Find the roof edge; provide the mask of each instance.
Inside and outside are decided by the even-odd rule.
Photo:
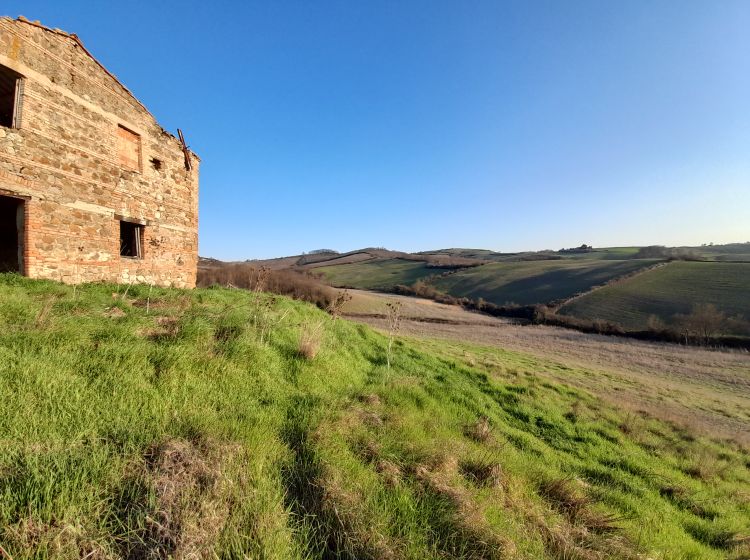
[[[80,38],[75,33],[69,33],[58,28],[51,28],[42,24],[39,20],[32,21],[21,14],[14,20],[10,17],[4,16],[0,17],[0,19],[6,19],[23,23],[30,25],[48,32],[68,38],[74,41],[83,51],[86,55],[90,58],[132,98],[153,120],[163,133],[168,135],[179,142],[179,140],[176,135],[165,129],[161,126],[156,118],[146,106],[113,74],[86,48]],[[200,157],[188,147],[191,154],[200,161]]]

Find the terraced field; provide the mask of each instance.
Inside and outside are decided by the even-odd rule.
[[[398,284],[410,285],[419,280],[435,274],[440,274],[443,270],[431,267],[425,262],[400,259],[388,259],[358,263],[352,263],[340,265],[318,267],[315,271],[324,274],[328,282],[335,286],[342,287],[352,287],[368,289],[389,289]]]
[[[655,260],[601,260],[565,259],[554,261],[539,261],[489,264],[436,279],[433,283],[438,289],[458,297],[482,298],[498,305],[513,303],[525,305],[552,301],[567,298],[615,278],[655,264]]]
[[[662,267],[646,272],[624,281],[595,291],[571,302],[561,308],[560,313],[588,319],[602,319],[615,322],[627,328],[634,329],[643,328],[651,315],[655,315],[668,324],[672,322],[675,314],[689,313],[695,304],[706,303],[713,304],[729,316],[741,315],[750,320],[750,263],[696,262],[674,262]]]

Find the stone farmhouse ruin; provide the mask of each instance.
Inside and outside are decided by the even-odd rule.
[[[197,266],[198,174],[199,158],[188,149],[181,134],[179,139],[162,129],[146,108],[86,50],[77,36],[24,19],[1,18],[0,23],[0,271],[16,271],[29,277],[53,279],[70,283],[102,281],[195,287]]]

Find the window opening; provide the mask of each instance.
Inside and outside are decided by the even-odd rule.
[[[4,66],[0,65],[0,125],[9,128],[19,128],[22,86],[23,85],[22,76],[16,72]]]
[[[143,258],[142,250],[144,226],[142,225],[125,221],[120,221],[120,255],[124,257],[137,258]]]

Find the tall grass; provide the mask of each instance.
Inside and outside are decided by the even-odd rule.
[[[335,319],[310,305],[269,294],[219,288],[188,291],[132,286],[126,299],[105,283],[72,287],[2,274],[0,288],[0,545],[11,558],[430,558],[740,558],[747,553],[749,451],[729,442],[707,441],[648,417],[629,418],[584,392],[562,384],[540,383],[535,373],[548,365],[530,357],[482,348],[482,360],[463,359],[446,346],[395,338],[390,370],[386,367],[388,338],[362,326]],[[299,354],[299,341],[306,325],[320,324],[321,343],[313,360]]]

